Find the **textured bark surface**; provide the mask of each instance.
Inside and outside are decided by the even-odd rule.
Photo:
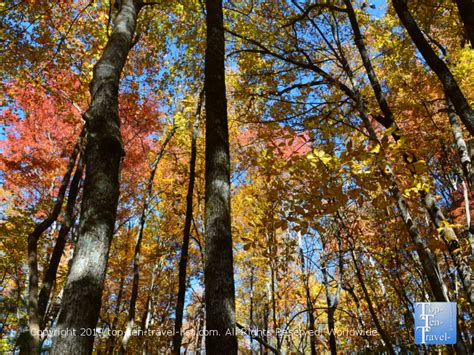
[[[81,336],[81,329],[95,330],[98,319],[110,245],[112,238],[116,216],[119,193],[119,180],[121,159],[124,154],[122,143],[118,110],[118,92],[121,73],[133,41],[137,18],[141,5],[141,1],[131,0],[123,0],[118,11],[114,28],[100,59],[94,68],[93,78],[90,87],[92,101],[88,110],[84,115],[88,136],[85,154],[86,173],[85,177],[78,242],[76,246],[70,270],[65,284],[63,301],[56,329],[65,335],[54,337],[53,354],[88,354],[92,353],[94,339],[92,335]]]
[[[178,279],[178,290],[175,317],[173,344],[173,354],[179,354],[182,340],[181,330],[183,318],[186,289],[186,277],[188,257],[188,252],[193,212],[193,198],[195,179],[195,173],[197,150],[197,139],[204,91],[201,91],[198,100],[198,105],[195,120],[192,131],[191,146],[191,153],[189,169],[189,177],[187,194],[186,199],[186,211],[184,228],[183,233],[183,240],[179,264]]]
[[[225,46],[223,22],[222,0],[206,0],[207,18],[207,36],[205,74],[206,140],[206,166],[205,211],[206,239],[205,282],[206,324],[207,331],[215,331],[217,335],[210,335],[206,337],[206,348],[207,354],[237,354],[237,339],[235,335],[235,299],[230,208],[230,166],[225,78]]]
[[[474,136],[474,112],[459,87],[454,77],[445,63],[436,53],[431,47],[414,19],[408,9],[406,0],[391,0],[397,14],[417,48],[429,66],[436,74],[444,87],[446,93],[453,104],[457,113],[470,133]]]

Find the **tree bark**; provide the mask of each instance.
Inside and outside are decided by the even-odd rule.
[[[432,48],[424,36],[408,9],[406,0],[391,0],[397,14],[417,48],[422,55],[429,66],[436,74],[444,87],[446,93],[453,104],[457,113],[468,130],[474,136],[474,112],[458,85],[454,77],[444,61],[440,58]]]
[[[207,43],[206,47],[205,78],[206,137],[206,185],[205,200],[206,239],[205,284],[206,324],[208,331],[216,331],[218,335],[210,335],[206,337],[206,349],[208,354],[237,354],[237,339],[235,335],[235,292],[234,285],[230,201],[230,165],[225,77],[225,44],[223,22],[222,0],[206,0]],[[230,331],[230,335],[225,334]]]
[[[457,5],[459,12],[459,14],[465,28],[466,34],[471,44],[471,47],[474,48],[474,0],[456,0]]]
[[[84,115],[88,136],[85,154],[86,175],[84,185],[79,236],[71,266],[65,285],[63,302],[57,325],[57,331],[64,332],[64,336],[58,336],[54,338],[53,354],[92,354],[94,335],[80,336],[81,328],[94,330],[98,320],[101,304],[101,300],[110,246],[113,234],[119,195],[120,162],[124,155],[118,110],[118,92],[121,74],[129,52],[132,47],[137,18],[142,4],[141,0],[123,0],[118,10],[114,28],[101,57],[95,66],[90,87],[92,101],[90,107]]]
[[[186,288],[186,276],[190,235],[193,213],[193,198],[195,179],[195,171],[197,151],[197,138],[198,134],[202,103],[204,91],[201,91],[198,100],[198,105],[195,120],[192,131],[190,164],[189,171],[189,179],[186,200],[186,211],[183,235],[183,241],[179,264],[178,287],[174,332],[173,343],[173,353],[179,355],[182,339],[181,329],[183,319]]]
[[[147,185],[147,189],[144,203],[143,204],[140,216],[140,224],[135,247],[133,262],[133,274],[132,289],[129,306],[128,319],[125,333],[122,342],[119,354],[125,353],[129,341],[134,327],[136,310],[136,302],[138,297],[140,266],[140,259],[141,245],[148,211],[150,202],[153,196],[153,184],[158,165],[165,152],[166,147],[176,131],[176,127],[173,127],[167,136],[161,147],[159,152],[153,161],[149,178]]]

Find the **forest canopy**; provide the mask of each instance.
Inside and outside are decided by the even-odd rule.
[[[9,0],[0,2],[1,33],[0,82],[0,353],[47,354],[205,353],[210,354],[428,353],[435,352],[466,354],[473,352],[474,258],[474,6],[473,0],[157,0],[54,0]],[[430,333],[435,325],[420,327],[416,316],[420,302],[452,304],[451,338],[437,342]]]

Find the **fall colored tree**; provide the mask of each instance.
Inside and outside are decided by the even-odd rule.
[[[427,353],[471,354],[473,350],[474,262],[474,29],[472,0],[440,1],[288,0],[70,1],[14,0],[0,3],[2,46],[0,64],[0,352],[29,354],[206,353],[212,354]],[[456,336],[447,344],[418,344],[416,311],[420,302],[454,302],[456,306]]]

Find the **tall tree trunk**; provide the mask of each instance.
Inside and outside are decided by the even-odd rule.
[[[38,241],[41,236],[57,219],[61,211],[62,206],[67,188],[70,182],[70,178],[82,145],[85,131],[83,129],[70,157],[66,170],[61,183],[55,203],[50,213],[42,222],[38,223],[28,237],[28,268],[29,276],[28,299],[28,315],[29,337],[29,353],[36,354],[40,352],[39,348],[40,344],[39,332],[41,328],[42,316],[38,301],[39,283],[38,266]]]
[[[384,117],[376,117],[377,121],[387,128],[396,128],[392,135],[396,141],[400,139],[399,130],[392,111],[388,104],[367,52],[363,38],[350,0],[344,0],[347,8],[348,15],[354,35],[354,39],[376,98]],[[471,286],[471,271],[469,266],[458,251],[459,241],[454,231],[450,226],[445,224],[446,219],[436,203],[431,193],[424,191],[420,191],[420,196],[431,218],[436,229],[443,227],[442,233],[447,242],[447,245],[454,262],[457,267],[461,282],[472,304],[474,297],[474,292]],[[413,176],[416,171],[405,155],[405,160],[409,167]],[[347,66],[348,75],[352,77],[349,67]],[[412,162],[418,161],[414,156]],[[357,90],[354,94],[358,95]]]
[[[207,41],[206,50],[205,77],[206,138],[206,195],[205,199],[206,239],[205,282],[206,326],[208,331],[216,331],[218,335],[210,335],[206,337],[206,348],[208,354],[237,354],[237,339],[235,335],[235,292],[234,285],[230,201],[230,166],[225,75],[225,44],[223,22],[222,0],[206,0]]]
[[[123,292],[125,281],[125,276],[126,275],[122,274],[120,280],[119,289],[116,300],[114,310],[114,316],[112,321],[110,330],[113,331],[116,329],[118,323],[120,312],[123,294]],[[108,354],[113,355],[114,351],[116,336],[112,335],[109,335],[109,336],[106,343],[106,354]]]
[[[197,151],[197,138],[199,130],[199,125],[204,91],[202,90],[199,96],[195,120],[192,131],[190,164],[188,188],[186,199],[186,211],[183,235],[183,241],[179,263],[178,290],[175,319],[173,343],[173,354],[179,354],[182,340],[181,328],[183,319],[186,288],[186,276],[190,235],[193,213],[193,198],[195,179],[195,171]]]
[[[466,34],[471,44],[471,47],[474,48],[474,0],[456,0],[457,5],[459,12],[460,17],[463,23],[465,28]]]
[[[120,164],[124,153],[120,128],[120,121],[118,111],[118,92],[121,74],[129,52],[132,47],[138,14],[142,5],[141,0],[123,0],[118,10],[114,28],[101,57],[95,66],[90,87],[92,101],[90,107],[84,115],[88,136],[85,153],[86,172],[82,204],[79,236],[71,266],[66,282],[62,304],[56,330],[69,333],[64,336],[58,336],[54,338],[53,354],[87,354],[92,352],[94,336],[80,336],[81,328],[95,329],[98,320],[109,251],[115,223],[119,193]]]
[[[153,185],[158,165],[165,152],[166,147],[176,131],[176,127],[173,127],[168,134],[152,164],[146,192],[145,200],[143,204],[140,216],[140,221],[139,230],[136,241],[133,262],[133,274],[132,289],[129,306],[128,319],[125,333],[123,337],[120,352],[120,354],[125,353],[129,341],[134,327],[136,310],[136,303],[138,296],[140,269],[140,265],[141,247],[145,225],[146,225],[146,219],[150,203],[153,196]]]
[[[390,338],[382,326],[380,322],[376,311],[374,307],[361,272],[356,258],[354,250],[350,251],[356,273],[357,278],[361,287],[371,315],[375,325],[378,332],[382,338],[389,353],[394,355],[395,351],[391,342]]]
[[[316,344],[316,332],[314,312],[313,303],[311,298],[311,294],[309,281],[310,275],[309,271],[306,269],[303,248],[301,237],[301,233],[298,233],[298,245],[300,261],[301,270],[303,278],[303,282],[305,290],[306,300],[306,304],[308,311],[308,319],[310,335],[310,343],[311,355],[317,355]]]
[[[436,74],[444,87],[446,93],[453,104],[457,113],[470,133],[474,136],[474,112],[458,85],[454,77],[444,61],[440,58],[432,48],[424,36],[408,9],[406,0],[391,0],[397,14],[417,48],[422,55],[429,66]]]

